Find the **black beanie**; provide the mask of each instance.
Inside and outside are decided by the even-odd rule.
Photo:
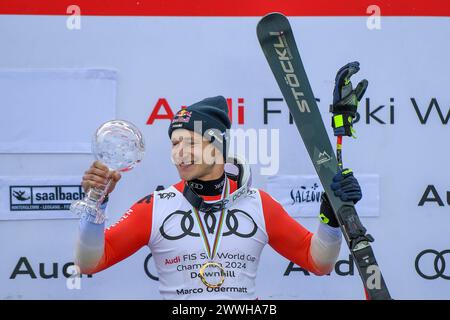
[[[227,129],[231,129],[231,123],[228,114],[228,105],[225,98],[222,96],[217,96],[215,97],[207,98],[191,105],[177,112],[172,120],[168,130],[169,138],[171,137],[173,131],[177,129],[185,129],[197,132],[210,141],[221,151],[225,159],[227,152]],[[196,121],[201,121],[201,131],[194,127]]]

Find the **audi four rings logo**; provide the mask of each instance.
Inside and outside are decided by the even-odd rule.
[[[433,280],[439,278],[445,279],[446,280],[450,280],[450,274],[445,274],[446,268],[445,255],[450,253],[450,250],[444,250],[440,252],[436,250],[431,249],[427,249],[419,253],[415,261],[415,267],[418,274],[423,278],[429,280]],[[432,265],[434,269],[434,273],[430,274],[425,274],[420,267],[419,264],[421,260],[424,256],[429,254],[435,257]]]
[[[195,189],[201,190],[203,189],[203,185],[198,183],[193,182],[189,182],[189,186],[190,186]]]
[[[176,240],[184,238],[185,236],[200,237],[200,234],[192,231],[195,225],[191,210],[187,211],[177,210],[166,217],[162,225],[159,230],[163,237],[168,240]],[[225,219],[225,224],[229,231],[224,231],[222,235],[225,236],[235,235],[242,238],[250,238],[257,232],[258,228],[252,217],[247,213],[238,209],[228,210]],[[238,231],[239,227],[239,221],[235,213],[245,216],[253,225],[251,231],[247,233],[242,233]],[[180,224],[181,232],[178,234],[172,234],[170,235],[165,231],[174,229],[166,226],[167,223],[177,216],[181,216]],[[212,222],[208,227],[208,223],[206,223],[208,228],[214,230],[216,221],[215,217],[212,214]]]

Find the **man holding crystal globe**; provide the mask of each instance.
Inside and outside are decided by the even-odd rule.
[[[144,246],[151,248],[159,278],[159,289],[163,299],[256,299],[255,280],[262,250],[267,243],[282,256],[316,275],[325,275],[331,271],[338,257],[342,239],[342,234],[335,216],[326,196],[322,197],[318,227],[315,233],[310,232],[287,214],[281,205],[263,190],[250,187],[251,175],[249,166],[240,157],[226,157],[228,140],[227,131],[230,127],[226,100],[220,96],[205,99],[179,111],[171,122],[168,131],[172,146],[172,159],[178,171],[181,181],[164,190],[154,192],[135,203],[118,222],[104,230],[104,217],[96,214],[83,214],[80,222],[75,261],[82,273],[92,274],[105,269],[128,257]],[[108,185],[107,195],[111,194],[121,177],[120,173],[110,170],[100,161],[96,161],[84,174],[82,184],[86,191]],[[330,188],[344,201],[359,201],[362,195],[360,186],[350,170],[343,169],[337,173]],[[225,162],[238,168],[237,175],[225,171]],[[343,78],[349,76],[348,70],[340,73]],[[108,196],[100,206],[106,207]],[[344,81],[336,81],[337,86],[343,85]],[[347,95],[356,95],[354,90]],[[358,101],[362,94],[357,94]]]

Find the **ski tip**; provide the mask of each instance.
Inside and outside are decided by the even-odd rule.
[[[283,14],[279,12],[274,12],[267,14],[262,18],[260,20],[257,25],[257,32],[258,34],[262,34],[264,29],[268,28],[269,26],[273,28],[275,26],[286,28],[286,26],[290,26],[289,22],[286,16]]]
[[[283,13],[279,12],[272,12],[267,14],[262,18],[268,17],[272,17],[279,16],[286,17]]]
[[[282,18],[283,19],[287,19],[287,18],[283,13],[279,12],[272,12],[265,15],[261,18],[260,23],[263,21],[271,20],[276,19]]]

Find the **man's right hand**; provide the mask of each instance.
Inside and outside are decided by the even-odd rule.
[[[108,167],[103,164],[99,161],[95,161],[91,166],[84,174],[82,180],[82,186],[85,192],[88,192],[90,188],[94,187],[95,188],[103,188],[107,184],[109,177],[111,180],[110,186],[107,191],[107,194],[110,194],[114,189],[117,183],[121,178],[121,174],[116,171],[109,171]]]

